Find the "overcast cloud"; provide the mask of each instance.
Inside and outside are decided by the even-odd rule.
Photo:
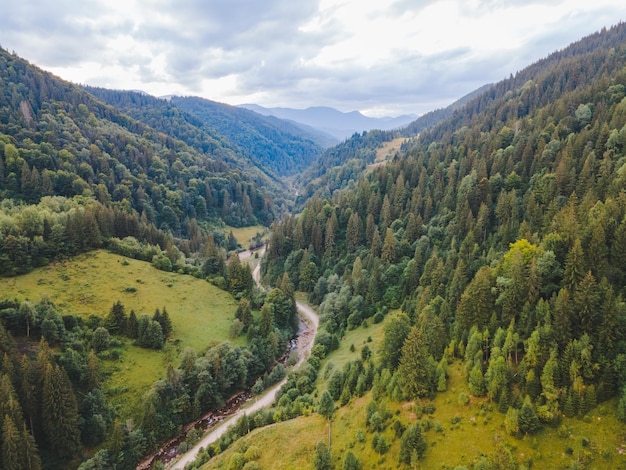
[[[268,107],[281,106],[300,108],[322,105],[335,107],[343,111],[359,110],[371,115],[420,114],[446,105],[486,83],[498,81],[567,44],[626,19],[626,3],[622,0],[395,0],[113,0],[0,0],[0,45],[35,64],[73,82],[119,89],[138,89],[157,96],[172,94],[195,95],[232,104],[255,103]]]

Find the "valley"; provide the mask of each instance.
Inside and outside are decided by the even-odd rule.
[[[72,84],[0,48],[0,468],[33,470],[230,469],[511,469],[609,469],[626,467],[626,24],[620,23],[587,36],[451,103],[398,126],[319,106],[305,110],[232,106],[194,96],[157,98],[146,93]],[[341,133],[348,117],[354,123],[377,122],[384,128]],[[338,143],[319,128],[333,126]]]

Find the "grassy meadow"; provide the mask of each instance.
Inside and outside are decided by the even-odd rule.
[[[376,156],[376,162],[381,162],[393,156],[397,152],[399,152],[403,143],[408,140],[404,137],[398,137],[386,142],[385,142],[377,149]]]
[[[267,239],[267,235],[268,228],[261,225],[255,225],[257,226],[239,227],[225,226],[224,233],[227,234],[232,231],[234,236],[238,242],[244,249],[248,249],[251,239],[258,233],[263,234],[263,239]]]
[[[62,314],[76,314],[86,318],[91,315],[106,316],[114,302],[121,300],[128,314],[132,308],[138,316],[143,313],[152,315],[156,308],[166,308],[173,324],[173,332],[163,351],[154,351],[133,346],[126,339],[122,339],[121,357],[115,361],[101,361],[109,375],[104,388],[122,410],[130,411],[139,401],[144,391],[156,380],[164,376],[168,361],[177,364],[178,353],[188,346],[199,351],[211,344],[229,339],[229,328],[234,318],[237,303],[230,294],[204,281],[190,276],[156,270],[150,263],[126,258],[103,250],[80,255],[73,259],[53,264],[19,277],[0,279],[0,297],[35,301],[47,296],[54,303]],[[235,343],[245,340],[239,338]]]
[[[422,408],[428,401],[420,403],[387,401],[386,405],[392,416],[383,434],[390,448],[383,456],[375,452],[372,445],[373,434],[366,429],[366,410],[373,397],[371,392],[360,398],[354,398],[345,406],[338,409],[332,422],[332,455],[335,468],[342,468],[345,452],[351,450],[361,462],[363,469],[386,469],[409,468],[398,464],[400,441],[395,435],[392,425],[397,418],[405,427],[419,419],[428,423],[424,435],[428,446],[425,456],[418,464],[419,469],[439,469],[472,468],[485,455],[497,462],[507,451],[518,464],[530,468],[566,469],[579,462],[579,468],[608,469],[626,468],[626,430],[615,418],[615,400],[600,404],[584,420],[564,418],[558,427],[545,427],[535,435],[518,438],[508,435],[503,426],[505,415],[497,411],[497,405],[489,402],[486,398],[471,398],[467,403],[459,397],[469,395],[462,362],[456,359],[449,367],[448,391],[437,394],[432,402],[435,410],[431,415],[422,414]],[[256,462],[264,469],[313,469],[314,448],[317,442],[327,439],[327,422],[316,413],[256,430],[204,465],[203,470],[229,468],[234,453],[243,453],[252,445],[258,455]],[[325,389],[324,372],[330,362],[336,368],[342,368],[344,363],[359,358],[362,346],[367,344],[375,355],[382,338],[382,323],[348,332],[337,350],[323,362],[318,380],[318,392]],[[370,335],[373,341],[367,342]]]

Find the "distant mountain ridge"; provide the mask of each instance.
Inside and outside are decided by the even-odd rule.
[[[279,107],[273,108],[267,108],[254,104],[243,104],[242,107],[263,115],[294,121],[317,129],[333,136],[340,140],[348,138],[354,134],[374,129],[385,130],[397,129],[415,120],[416,115],[404,115],[396,117],[373,118],[364,115],[357,111],[345,113],[330,107],[311,107],[304,109],[283,108]]]

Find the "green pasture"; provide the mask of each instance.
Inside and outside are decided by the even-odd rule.
[[[248,249],[251,239],[258,233],[263,234],[263,239],[267,239],[267,235],[268,228],[261,225],[255,225],[257,226],[239,227],[225,226],[224,233],[227,234],[232,231],[234,236],[238,242],[244,249]]]
[[[122,344],[119,360],[105,359],[101,362],[107,375],[104,388],[121,409],[129,412],[140,403],[142,395],[154,381],[164,376],[168,361],[178,366],[178,354],[186,347],[192,347],[198,352],[210,345],[229,339],[229,328],[234,318],[237,303],[230,294],[204,281],[190,276],[156,270],[150,263],[126,258],[103,250],[97,250],[63,262],[55,263],[22,276],[0,279],[0,297],[36,302],[45,297],[49,298],[62,314],[76,314],[85,318],[91,315],[106,316],[114,302],[121,300],[128,315],[132,308],[138,316],[144,313],[152,315],[156,308],[166,308],[173,324],[173,332],[163,351],[155,351],[132,346],[126,338],[120,338]],[[237,338],[234,343],[245,341]]]

